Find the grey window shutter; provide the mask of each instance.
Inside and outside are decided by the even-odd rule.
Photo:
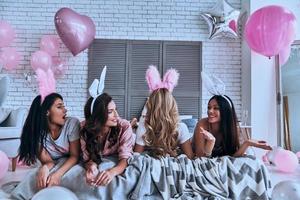
[[[149,90],[146,81],[145,77],[146,71],[149,65],[154,65],[161,69],[161,50],[162,46],[160,41],[133,41],[129,43],[129,74],[128,103],[129,109],[128,118],[137,117],[137,119],[140,115],[147,98],[149,95]]]
[[[126,41],[122,40],[102,40],[98,39],[94,41],[89,49],[88,56],[88,88],[92,82],[95,78],[99,79],[101,71],[106,64],[107,68],[104,93],[105,91],[112,96],[117,106],[118,112],[121,117],[125,117],[126,105],[126,94],[127,80],[126,73],[127,75],[126,58]]]
[[[201,42],[164,42],[163,49],[163,68],[164,74],[168,68],[173,68],[177,69],[180,75],[177,87],[174,88],[173,94],[177,102],[180,115],[193,115],[194,118],[199,118],[201,115],[201,80],[200,76],[201,72]]]
[[[119,113],[122,118],[130,119],[133,117],[139,117],[146,100],[149,95],[149,90],[145,78],[146,71],[149,65],[152,64],[157,66],[161,74],[171,67],[176,68],[180,74],[179,83],[173,92],[178,104],[180,114],[188,115],[192,115],[197,118],[201,116],[201,81],[200,77],[201,67],[201,42],[179,42],[147,41],[108,40],[96,39],[89,48],[88,69],[88,84],[90,85],[95,78],[99,78],[101,71],[105,65],[108,67],[105,85],[105,92],[108,92],[113,98],[117,105]]]

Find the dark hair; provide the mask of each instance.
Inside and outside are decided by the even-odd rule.
[[[235,110],[233,103],[229,97],[225,95],[224,96],[220,95],[214,95],[209,101],[209,102],[214,99],[216,100],[219,107],[221,121],[220,122],[220,131],[222,134],[223,139],[222,144],[223,149],[222,150],[222,155],[217,155],[215,156],[233,155],[239,148],[239,140],[237,124],[237,118]]]
[[[49,131],[49,128],[47,116],[47,112],[51,107],[54,103],[57,98],[63,100],[61,95],[56,93],[52,93],[45,97],[44,101],[41,104],[41,96],[39,95],[34,99],[32,103],[24,125],[22,131],[21,138],[21,142],[19,150],[19,160],[24,162],[26,165],[30,165],[36,163],[36,159],[38,158],[41,148],[39,148],[44,146],[44,141]]]
[[[88,151],[90,159],[98,164],[101,162],[101,152],[103,151],[104,145],[99,143],[98,138],[103,130],[108,118],[108,104],[112,101],[112,97],[106,93],[104,93],[99,96],[96,99],[93,106],[93,111],[91,114],[91,105],[94,97],[90,97],[84,107],[85,123],[80,133],[81,137],[85,141],[86,145],[86,150]],[[108,139],[111,146],[115,144],[117,140],[120,128],[118,127],[112,127],[111,130],[110,135]]]

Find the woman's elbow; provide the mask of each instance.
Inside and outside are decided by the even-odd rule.
[[[142,153],[144,151],[144,147],[142,145],[136,144],[135,144],[134,148],[134,152]]]

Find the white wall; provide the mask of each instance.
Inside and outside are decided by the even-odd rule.
[[[273,58],[269,59],[254,52],[251,52],[251,117],[252,133],[254,138],[262,139],[266,140],[273,145],[277,145],[277,129],[276,106],[276,88],[275,65],[275,59]],[[259,0],[251,0],[249,9],[251,14],[260,8],[269,5],[278,5],[283,6],[287,8],[294,13],[298,21],[297,26],[297,39],[300,39],[300,25],[299,27],[300,13],[299,9],[300,5],[300,1],[296,0],[283,1],[277,0],[267,0],[263,1]]]
[[[114,0],[100,0],[96,1],[72,0],[53,0],[49,1],[39,0],[1,0],[0,9],[0,19],[10,22],[15,29],[17,34],[16,40],[13,45],[25,56],[17,70],[9,74],[12,80],[12,83],[9,89],[9,95],[7,100],[5,106],[9,107],[18,106],[29,106],[32,100],[37,94],[33,93],[25,84],[23,73],[31,71],[30,62],[30,57],[33,52],[39,49],[39,41],[42,36],[46,34],[56,34],[55,28],[53,20],[55,14],[61,7],[69,7],[79,13],[90,16],[96,25],[96,38],[117,39],[166,40],[191,41],[203,41],[203,57],[202,64],[208,72],[214,73],[224,81],[227,87],[228,95],[232,97],[238,111],[240,110],[241,100],[241,40],[227,39],[208,40],[208,26],[200,16],[200,11],[207,11],[214,6],[217,1],[203,0]],[[61,56],[67,60],[68,70],[66,76],[62,79],[58,79],[57,91],[64,96],[70,115],[83,116],[83,107],[87,97],[87,50],[75,57],[73,57],[64,47]],[[211,96],[203,89],[203,113],[206,112],[207,99]],[[227,0],[238,9],[240,9],[240,0]],[[6,71],[2,71],[0,75],[7,73]]]

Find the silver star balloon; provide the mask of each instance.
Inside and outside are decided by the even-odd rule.
[[[212,39],[221,37],[238,38],[238,20],[240,15],[240,11],[235,9],[229,4],[224,0],[218,0],[217,4],[210,10],[212,11],[200,13],[202,14],[201,15],[207,23],[209,27],[209,39]]]

